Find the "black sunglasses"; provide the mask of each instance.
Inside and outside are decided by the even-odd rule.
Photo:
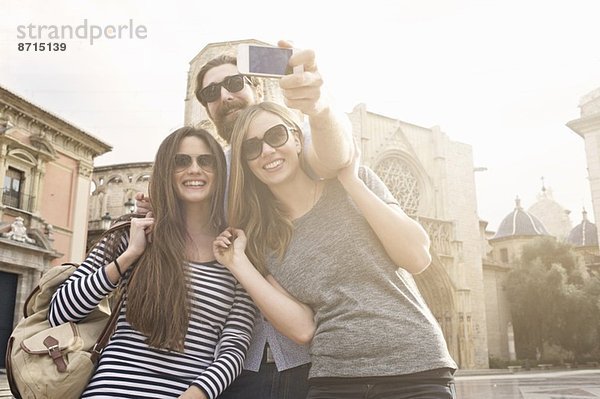
[[[211,84],[202,89],[199,93],[199,97],[202,103],[205,104],[216,101],[221,97],[221,87],[223,87],[231,93],[235,93],[241,91],[244,87],[246,82],[251,85],[253,84],[248,77],[239,73],[238,75],[229,76],[225,78],[220,82]]]
[[[264,134],[262,139],[254,138],[246,140],[242,143],[242,154],[248,162],[257,158],[261,155],[263,147],[263,142],[268,144],[271,148],[277,148],[282,146],[289,140],[289,131],[295,131],[296,129],[287,126],[283,124],[278,124],[268,129]]]
[[[176,154],[174,160],[174,165],[177,172],[182,171],[188,168],[192,165],[194,157],[198,166],[205,171],[211,173],[215,171],[216,167],[216,158],[214,154],[204,154],[198,155],[193,157],[187,154]]]

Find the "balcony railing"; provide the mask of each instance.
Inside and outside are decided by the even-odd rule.
[[[22,210],[29,212],[33,212],[33,206],[35,198],[34,196],[27,195],[14,190],[8,189],[3,189],[2,194],[2,203],[3,205]]]

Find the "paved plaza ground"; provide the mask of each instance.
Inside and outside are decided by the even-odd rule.
[[[460,373],[456,376],[457,398],[462,399],[589,399],[600,398],[600,369],[592,369],[588,370],[576,370],[521,372],[510,374],[504,374],[464,375],[467,373]]]
[[[589,370],[575,370],[536,372],[520,372],[513,374],[500,374],[491,372],[483,374],[474,374],[478,372],[461,372],[456,376],[457,394],[457,399],[591,399],[600,398],[600,369],[593,369]],[[11,398],[5,374],[0,369],[0,398]]]

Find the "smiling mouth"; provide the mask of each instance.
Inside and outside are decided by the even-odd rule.
[[[273,161],[263,166],[263,169],[268,170],[274,169],[275,168],[282,164],[284,162],[282,159],[278,159],[278,160]]]
[[[185,181],[183,185],[187,187],[202,187],[206,185],[206,182],[202,181]]]

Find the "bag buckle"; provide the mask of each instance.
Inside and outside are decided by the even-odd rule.
[[[67,366],[64,359],[59,347],[59,341],[55,338],[51,336],[47,336],[43,342],[44,346],[48,349],[48,353],[53,360],[59,372],[63,373],[67,371]]]
[[[102,349],[103,348],[97,349],[103,345],[98,342],[96,342],[93,347],[90,351],[91,355],[90,359],[92,362],[92,363],[96,364],[100,355],[102,351]]]
[[[46,348],[48,348],[48,352],[50,356],[53,356],[52,352],[55,351],[59,350],[59,349],[58,345],[54,345],[52,346]]]
[[[99,355],[101,354],[101,350],[98,350],[98,348],[99,344],[97,342],[93,347],[90,352],[95,353],[93,354]]]

